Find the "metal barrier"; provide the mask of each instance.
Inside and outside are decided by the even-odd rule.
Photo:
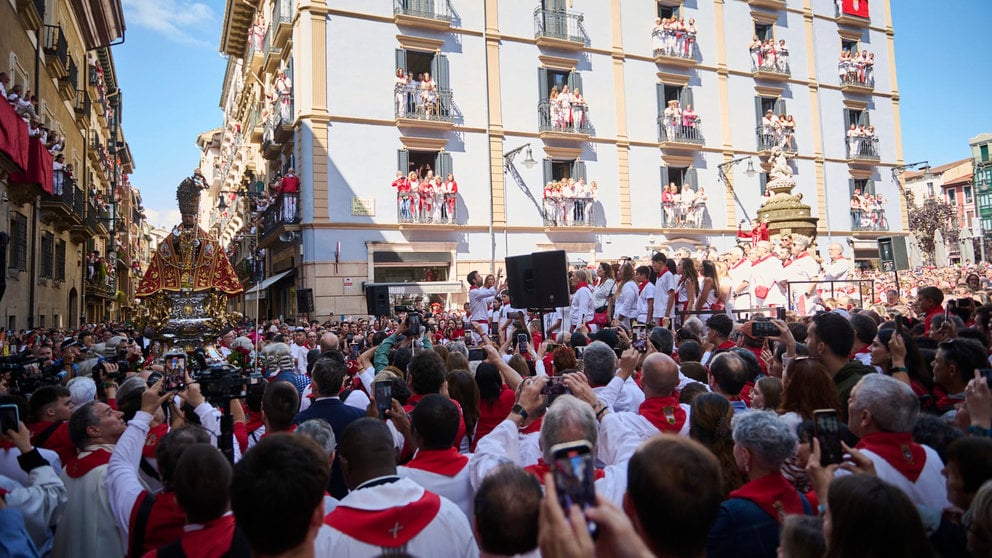
[[[846,279],[844,280],[791,281],[788,282],[787,295],[789,303],[789,309],[796,310],[793,296],[793,285],[808,285],[829,284],[829,298],[835,298],[839,295],[848,296],[846,285],[855,284],[857,288],[856,292],[862,304],[862,307],[866,307],[866,298],[871,304],[874,291],[875,279]],[[826,296],[826,292],[821,292],[821,298]],[[843,292],[838,292],[839,288],[843,288]],[[803,296],[800,292],[798,296]]]

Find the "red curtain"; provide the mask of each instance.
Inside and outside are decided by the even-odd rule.
[[[0,152],[7,156],[19,167],[23,170],[28,169],[29,157],[28,127],[24,121],[7,102],[0,102]]]
[[[842,0],[842,12],[847,15],[852,15],[865,18],[869,18],[869,4],[868,0]]]
[[[33,184],[39,184],[47,194],[53,194],[53,157],[38,138],[30,138],[28,148],[28,159],[27,170],[22,173],[10,173],[10,183]]]

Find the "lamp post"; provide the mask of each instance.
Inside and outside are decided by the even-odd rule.
[[[527,143],[505,153],[503,157],[504,161],[504,174],[508,173],[512,175],[526,195],[540,208],[536,201],[526,187],[513,165],[513,160],[517,154],[524,151],[524,159],[520,162],[525,168],[530,169],[534,167],[537,163],[533,157],[530,143]],[[489,230],[492,245],[491,256],[491,272],[495,269],[495,235],[491,217]],[[506,228],[504,224],[504,252],[508,252]]]
[[[719,180],[730,190],[737,204],[740,208],[746,220],[750,223],[751,220],[746,210],[738,196],[734,187],[733,182],[727,172],[738,164],[747,161],[747,167],[744,173],[749,177],[753,177],[756,173],[751,156],[744,156],[721,164],[717,166]]]
[[[914,196],[912,191],[906,189],[902,179],[903,175],[907,170],[924,169],[924,180],[928,180],[932,176],[930,173],[930,166],[928,161],[920,161],[891,168],[892,179],[896,184],[907,203],[914,202]]]

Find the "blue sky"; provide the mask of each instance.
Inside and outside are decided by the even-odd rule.
[[[226,60],[217,51],[225,4],[223,0],[123,0],[127,28],[126,43],[113,49],[120,83],[124,93],[124,129],[137,165],[131,182],[141,190],[148,218],[152,225],[170,227],[179,221],[174,195],[176,185],[197,166],[200,154],[194,142],[199,133],[221,125],[223,116],[218,106]],[[940,3],[939,11],[932,0],[892,0],[905,161],[929,160],[933,166],[968,157],[968,138],[992,130],[992,103],[987,99],[992,82],[989,72],[983,70],[984,47],[978,48],[980,38],[992,31],[992,4],[987,0],[949,0]]]

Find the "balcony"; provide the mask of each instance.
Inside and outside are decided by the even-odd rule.
[[[543,218],[545,227],[592,228],[593,199],[584,197],[550,197],[544,199]]]
[[[264,35],[258,35],[251,32],[249,36],[245,59],[245,65],[249,73],[258,74],[264,63],[264,53],[263,49],[265,37]]]
[[[262,118],[260,109],[256,108],[253,112],[249,124],[250,141],[254,143],[261,142],[263,137],[265,125],[266,124]]]
[[[873,166],[880,161],[879,151],[878,146],[879,142],[877,137],[869,137],[860,136],[847,139],[847,157],[849,164],[855,165],[860,164],[869,166]]]
[[[285,194],[276,196],[273,202],[262,214],[259,218],[258,241],[260,249],[273,245],[283,232],[299,232],[300,214],[298,200],[298,195]]]
[[[457,193],[443,193],[431,196],[425,199],[416,194],[405,192],[397,194],[397,222],[401,224],[448,225],[457,225],[456,209],[457,205]]]
[[[790,79],[791,75],[788,57],[770,57],[762,59],[757,63],[752,57],[752,74],[753,78],[774,81],[786,81]]]
[[[787,154],[793,155],[797,153],[796,141],[794,135],[785,133],[780,130],[774,129],[771,130],[759,125],[756,129],[757,145],[760,156],[768,156],[774,147],[780,147]]]
[[[398,25],[409,26],[441,31],[451,28],[452,17],[449,11],[447,0],[394,0],[394,23]]]
[[[705,143],[700,126],[701,120],[696,120],[693,125],[670,125],[666,126],[664,114],[658,117],[659,139],[660,147],[664,150],[672,150],[695,151],[701,150]]]
[[[45,0],[17,0],[17,12],[27,30],[36,30],[42,27],[46,11],[45,6]]]
[[[583,106],[582,117],[577,120],[573,118],[566,119],[556,110],[552,113],[550,101],[545,100],[538,103],[539,121],[539,138],[544,139],[558,139],[578,141],[585,141],[592,135],[592,129],[589,119],[589,110],[587,105]]]
[[[868,210],[856,209],[851,208],[851,230],[861,232],[884,232],[889,231],[889,224],[886,217],[884,208],[876,208]]]
[[[273,131],[273,137],[276,142],[283,143],[291,138],[294,130],[294,108],[292,95],[285,95],[281,98],[274,117],[275,119]]]
[[[844,93],[854,93],[869,94],[873,92],[874,88],[874,78],[873,73],[864,71],[856,68],[852,71],[844,74],[841,78],[841,88]]]
[[[44,32],[44,49],[46,65],[53,76],[60,79],[66,75],[68,71],[68,47],[66,38],[60,26],[46,25]]]
[[[700,58],[698,46],[695,39],[691,40],[680,39],[675,44],[675,48],[666,45],[661,48],[654,49],[654,60],[656,64],[663,66],[673,66],[683,68],[691,68],[695,66],[699,63]]]
[[[275,32],[273,42],[277,48],[283,48],[292,36],[293,21],[294,15],[294,4],[296,0],[276,0],[274,4],[271,25],[275,27]]]
[[[82,224],[82,215],[75,212],[76,198],[83,199],[84,193],[71,178],[63,176],[59,185],[59,177],[55,176],[54,181],[54,195],[45,194],[41,195],[41,220],[52,225],[61,232],[68,230],[72,227]]]
[[[786,0],[746,0],[749,5],[756,7],[777,10],[786,9]]]
[[[68,69],[66,75],[65,75],[59,79],[59,90],[60,92],[66,100],[74,102],[78,84],[78,69],[74,60],[70,57],[68,60]]]
[[[275,27],[270,25],[265,35],[263,49],[264,54],[263,67],[266,72],[274,73],[279,66],[281,54],[281,49],[272,43]]]
[[[76,90],[74,100],[74,110],[77,121],[81,127],[85,128],[89,122],[91,110],[91,102],[88,94],[83,90]]]
[[[394,105],[395,121],[397,126],[448,130],[454,127],[453,91],[449,89],[438,89],[431,91],[412,91],[403,87],[399,87],[394,90]]]
[[[841,2],[837,2],[837,21],[838,25],[842,25],[854,27],[867,28],[870,24],[870,19],[867,6],[868,2],[864,2],[864,16],[845,12],[843,11]]]
[[[707,207],[704,201],[699,201],[693,200],[687,203],[679,201],[662,201],[661,206],[662,228],[671,229],[699,229],[708,228],[707,222],[708,218]]]
[[[568,50],[581,50],[587,45],[587,35],[583,25],[584,15],[561,10],[553,10],[537,7],[534,12],[535,39],[539,47],[547,47]]]

